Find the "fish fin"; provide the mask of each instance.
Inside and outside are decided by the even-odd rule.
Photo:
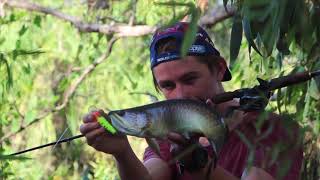
[[[160,157],[161,157],[160,154],[160,148],[158,143],[155,138],[145,138],[147,143],[152,150]]]

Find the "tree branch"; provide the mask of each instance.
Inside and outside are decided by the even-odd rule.
[[[95,69],[97,65],[101,64],[110,54],[112,50],[113,44],[120,38],[116,37],[113,37],[109,42],[107,46],[107,51],[104,53],[98,58],[90,65],[86,68],[83,71],[79,78],[74,81],[66,91],[65,91],[63,100],[61,105],[57,106],[54,111],[58,111],[64,108],[68,103],[70,99],[74,94],[76,90],[83,80]]]
[[[217,6],[216,8],[212,9],[206,14],[202,17],[200,19],[199,24],[203,26],[210,27],[211,27],[222,21],[223,21],[235,15],[236,10],[235,8],[229,5],[227,7],[227,12],[223,6]]]
[[[96,32],[104,34],[114,34],[117,36],[141,36],[152,33],[156,30],[156,27],[149,26],[145,25],[139,25],[133,26],[120,24],[112,25],[93,23],[87,23],[83,22],[80,18],[69,15],[48,7],[46,7],[33,3],[25,1],[8,0],[5,5],[12,8],[17,8],[24,9],[28,11],[32,11],[51,15],[63,20],[69,22],[75,26],[80,32]]]
[[[108,43],[107,47],[107,51],[104,53],[91,64],[83,70],[82,75],[81,73],[80,77],[73,81],[73,82],[69,87],[64,93],[64,97],[62,103],[56,107],[50,110],[48,110],[42,115],[36,118],[30,123],[25,125],[21,125],[20,127],[17,131],[9,133],[4,136],[0,138],[0,144],[4,142],[7,139],[12,137],[26,129],[32,125],[38,122],[42,119],[46,117],[50,114],[54,112],[60,111],[62,109],[66,107],[78,87],[89,74],[100,64],[105,61],[110,54],[112,50],[112,48],[114,44],[119,38],[120,37],[113,37]]]
[[[9,0],[6,2],[6,6],[13,8],[17,8],[24,9],[28,11],[32,11],[51,15],[63,20],[69,22],[75,26],[80,32],[96,32],[104,34],[114,34],[119,37],[137,36],[141,36],[151,34],[158,28],[154,26],[142,25],[137,25],[133,26],[131,25],[117,24],[111,25],[105,24],[91,23],[87,23],[80,19],[80,18],[69,15],[48,7],[46,7],[33,3],[25,1]],[[229,6],[226,12],[223,6],[217,6],[209,11],[207,14],[200,18],[199,23],[203,26],[211,27],[220,22],[234,15],[236,9]]]
[[[39,121],[47,116],[54,111],[50,111],[45,113],[41,116],[38,116],[40,117],[34,119],[33,121],[26,125],[21,125],[19,129],[17,131],[8,133],[2,137],[1,136],[0,143],[1,144],[6,140],[25,130],[25,129]]]

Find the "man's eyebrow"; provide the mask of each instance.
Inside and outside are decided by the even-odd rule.
[[[161,80],[157,83],[160,84],[169,84],[173,82],[170,80]]]
[[[188,72],[180,76],[178,79],[178,80],[182,81],[180,80],[185,80],[187,78],[194,76],[198,76],[199,72],[195,71],[190,71],[192,72]],[[172,80],[159,80],[158,84],[169,84],[173,82]]]
[[[193,71],[183,74],[180,78],[179,76],[179,80],[183,80],[190,77],[197,76],[198,76],[199,72],[195,71]]]

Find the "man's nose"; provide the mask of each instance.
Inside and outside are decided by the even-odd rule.
[[[188,99],[192,98],[190,91],[188,88],[182,85],[177,85],[175,91],[175,97],[173,98],[178,99]]]

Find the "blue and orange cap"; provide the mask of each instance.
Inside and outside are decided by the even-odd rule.
[[[175,60],[181,59],[180,51],[183,40],[184,34],[187,30],[189,24],[185,22],[179,22],[173,26],[168,28],[164,30],[158,31],[154,34],[150,47],[150,51],[151,69],[152,69],[159,64]],[[220,56],[220,52],[215,48],[213,43],[209,36],[204,29],[198,26],[198,30],[196,35],[196,39],[189,49],[187,55],[190,56],[206,56],[211,55],[220,57],[222,58],[218,58],[223,61],[226,66],[226,70],[223,79],[225,81],[231,80],[232,77],[230,72],[224,59]],[[158,42],[168,38],[172,38],[176,40],[177,45],[177,49],[173,51],[169,52],[165,52],[160,54],[157,53],[157,48]]]

